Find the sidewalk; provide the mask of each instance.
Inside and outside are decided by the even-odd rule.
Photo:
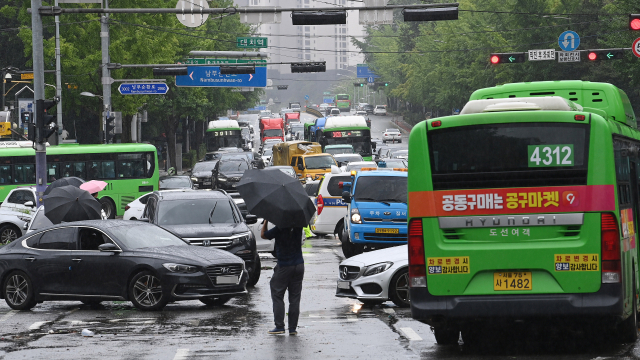
[[[406,132],[407,134],[411,132],[413,125],[411,125],[407,123],[403,120],[403,116],[400,115],[396,116],[394,115],[391,121],[393,123],[402,131]]]

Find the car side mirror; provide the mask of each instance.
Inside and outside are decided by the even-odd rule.
[[[32,201],[28,201],[26,202],[22,205],[29,207],[34,207],[34,202]]]
[[[247,214],[245,217],[245,221],[247,225],[249,225],[257,223],[258,217],[255,215],[251,214]]]
[[[27,230],[28,230],[30,222],[25,222],[22,227],[22,229],[26,231]]]
[[[120,250],[115,244],[111,243],[106,243],[98,246],[99,251],[104,252],[120,252]]]
[[[347,191],[343,191],[342,193],[342,197],[343,201],[347,203],[351,203],[351,194]]]
[[[303,171],[304,169],[304,165],[302,164],[298,164],[297,166],[298,170]]]

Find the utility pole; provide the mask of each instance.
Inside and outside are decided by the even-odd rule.
[[[111,85],[110,70],[107,65],[110,61],[109,52],[109,13],[107,12],[103,14],[101,21],[101,30],[100,35],[101,39],[102,61],[102,75],[103,97],[103,115],[101,119],[100,134],[101,141],[107,144],[106,124],[111,108]],[[108,4],[109,0],[104,0],[104,9],[108,9]]]
[[[63,128],[62,119],[62,105],[61,94],[62,90],[61,77],[61,62],[60,39],[60,31],[59,26],[60,22],[59,15],[55,15],[55,30],[56,34],[55,43],[56,67],[56,95],[58,99],[57,109],[56,107],[57,125],[59,130],[56,135],[58,144],[62,143],[62,139],[60,133]],[[55,6],[58,6],[58,0],[55,0]]]
[[[34,114],[34,119],[36,124],[44,122],[44,90],[45,86],[44,79],[43,37],[42,19],[39,11],[31,11],[32,33],[33,72],[34,76],[34,98],[36,105],[36,110]],[[47,166],[46,161],[46,140],[42,142],[35,141],[36,153],[35,159],[36,163],[36,184],[37,200],[38,206],[42,204],[45,189],[47,185],[46,170]],[[39,9],[42,5],[42,0],[31,0],[31,9]],[[40,129],[35,131],[42,131]]]

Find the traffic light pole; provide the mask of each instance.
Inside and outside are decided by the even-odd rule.
[[[34,99],[36,103],[36,110],[34,114],[35,122],[43,122],[44,118],[44,90],[45,86],[44,79],[43,37],[43,31],[41,15],[38,11],[31,12],[32,34],[33,71],[34,77]],[[36,165],[36,181],[37,205],[40,206],[43,202],[44,192],[47,186],[46,141],[41,142],[35,141],[36,153],[35,159]],[[31,8],[38,9],[42,6],[42,0],[31,0]]]
[[[100,35],[101,39],[102,61],[102,75],[103,97],[103,116],[101,117],[100,134],[101,141],[107,143],[108,137],[106,130],[106,126],[107,118],[109,117],[111,108],[111,85],[110,70],[107,65],[110,61],[109,52],[109,12],[103,14],[101,21],[101,30]],[[104,0],[104,9],[108,9],[108,0]]]

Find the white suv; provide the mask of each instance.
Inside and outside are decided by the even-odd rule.
[[[0,243],[6,244],[22,236],[24,224],[30,221],[35,209],[36,197],[35,187],[20,187],[10,191],[5,200],[0,206]]]
[[[344,172],[326,174],[319,187],[316,197],[316,204],[317,210],[315,220],[311,226],[312,232],[319,235],[338,234],[342,233],[343,221],[347,214],[348,204],[342,200],[342,188],[338,186],[340,182],[347,182],[351,181],[350,173]]]
[[[386,116],[387,112],[386,107],[385,105],[376,105],[376,107],[374,109],[373,114],[376,115]]]

